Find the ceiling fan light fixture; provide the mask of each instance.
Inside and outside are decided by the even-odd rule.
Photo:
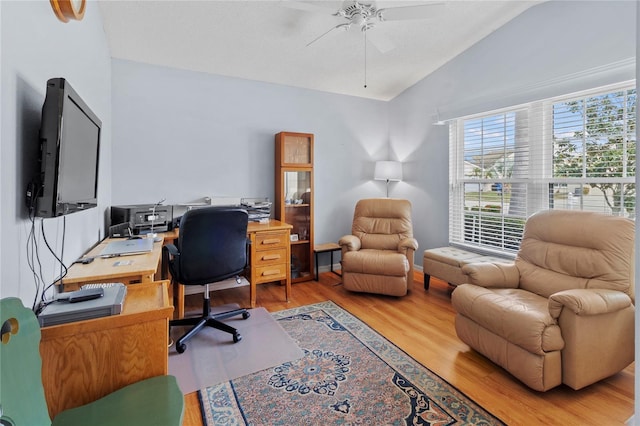
[[[353,23],[361,27],[362,27],[367,24],[367,19],[362,13],[358,13],[353,15],[352,20]]]

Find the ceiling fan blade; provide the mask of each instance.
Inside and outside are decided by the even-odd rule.
[[[289,8],[294,9],[310,12],[326,14],[330,13],[331,14],[336,12],[332,5],[325,4],[325,5],[318,4],[318,2],[309,2],[293,0],[281,0],[280,3],[282,5]]]
[[[403,20],[422,19],[430,18],[434,17],[434,13],[438,8],[434,6],[443,6],[445,2],[438,2],[436,3],[430,3],[421,5],[397,7],[387,8],[378,10],[378,15],[381,21]]]
[[[384,34],[377,29],[372,30],[367,30],[366,33],[367,39],[376,49],[382,53],[387,53],[395,48],[395,44]]]
[[[334,30],[340,28],[345,28],[346,25],[349,25],[347,24],[341,24],[339,25],[338,25],[329,29],[329,30],[317,37],[313,40],[306,44],[306,47],[308,47],[319,40],[327,35]]]

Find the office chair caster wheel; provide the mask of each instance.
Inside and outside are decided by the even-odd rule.
[[[183,343],[180,343],[176,344],[176,349],[178,353],[182,353],[186,351],[187,345]]]
[[[242,318],[246,320],[247,319],[250,317],[250,313],[249,312],[245,312],[242,314]]]
[[[233,342],[236,343],[242,340],[242,336],[238,333],[237,332],[233,334]]]

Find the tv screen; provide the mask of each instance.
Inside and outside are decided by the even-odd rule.
[[[98,171],[101,122],[98,118],[66,80],[62,78],[54,78],[47,81],[47,91],[42,110],[42,118],[40,132],[40,169],[34,188],[36,202],[35,215],[41,217],[53,217],[88,209],[97,206]]]

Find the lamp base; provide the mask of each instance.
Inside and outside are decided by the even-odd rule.
[[[158,236],[158,234],[156,233],[148,233],[146,236],[146,238],[151,239],[153,239],[154,242],[159,242],[163,240],[163,238]]]

